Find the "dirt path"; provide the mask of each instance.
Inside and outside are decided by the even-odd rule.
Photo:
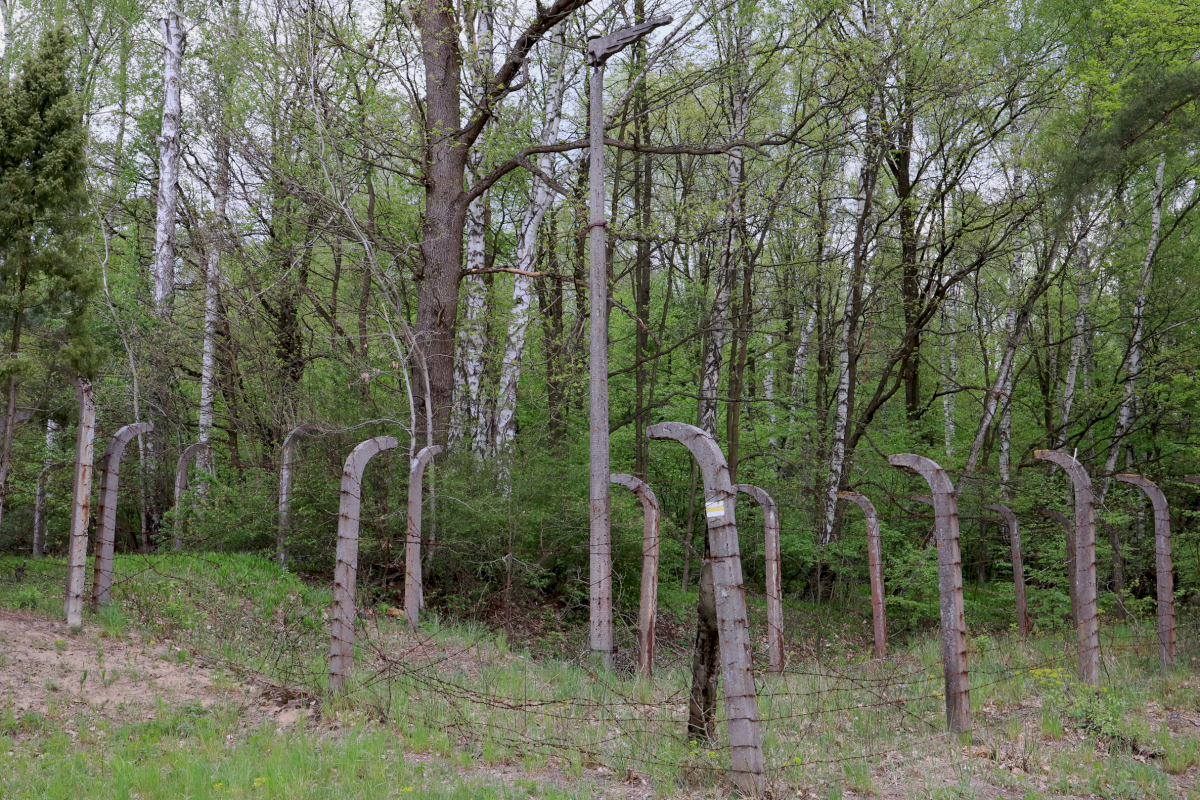
[[[250,723],[272,718],[285,727],[306,713],[299,703],[273,697],[269,688],[242,682],[195,663],[169,641],[155,641],[136,632],[125,632],[118,637],[106,636],[101,628],[92,624],[73,634],[65,623],[0,608],[0,706],[10,705],[17,716],[29,711],[47,714],[51,705],[83,703],[115,716],[140,717],[155,710],[160,701],[169,705],[197,703],[206,708],[214,703],[239,705]]]

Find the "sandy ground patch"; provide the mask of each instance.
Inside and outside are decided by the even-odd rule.
[[[138,717],[152,712],[160,702],[170,705],[198,702],[203,708],[218,703],[239,705],[252,723],[270,718],[285,726],[309,713],[304,700],[267,685],[239,680],[196,662],[169,640],[158,641],[130,631],[118,638],[106,637],[98,626],[90,625],[74,634],[65,623],[0,608],[0,704],[11,705],[16,716],[31,711],[46,714],[51,704],[84,704],[120,716]]]

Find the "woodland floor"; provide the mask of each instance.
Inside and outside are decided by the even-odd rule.
[[[431,618],[432,635],[414,636],[383,606],[365,618],[356,668],[367,678],[346,697],[326,701],[315,684],[323,644],[291,629],[282,611],[260,615],[263,594],[224,597],[206,609],[159,593],[146,577],[126,584],[117,608],[92,615],[75,631],[53,617],[61,598],[31,600],[44,587],[61,586],[59,565],[45,563],[20,586],[0,580],[0,797],[28,797],[517,798],[703,798],[729,796],[722,754],[672,742],[686,699],[686,673],[667,668],[652,684],[599,673],[586,665],[533,657],[482,627],[451,627]],[[866,645],[856,614],[843,614],[844,629],[824,628],[826,642],[792,654],[788,678],[761,682],[761,712],[768,730],[770,798],[1024,798],[1200,798],[1200,678],[1183,667],[1162,675],[1143,636],[1111,633],[1104,680],[1111,694],[1082,694],[1064,669],[1062,636],[1027,645],[973,640],[973,669],[1002,677],[972,685],[974,730],[969,744],[939,733],[941,702],[936,691],[903,694],[915,675],[937,687],[937,638],[896,650],[889,679],[881,682],[857,653]],[[321,631],[321,589],[299,588],[289,575],[283,589]],[[296,650],[310,649],[314,668],[278,668],[281,630]],[[578,694],[591,704],[539,723],[528,719]],[[253,565],[230,578],[273,593],[268,573]],[[158,570],[160,579],[196,580],[174,563]],[[667,609],[663,627],[686,639],[686,626]],[[1192,664],[1189,636],[1181,635],[1181,663]],[[256,616],[278,621],[279,631],[249,623]],[[634,747],[611,743],[651,732]],[[147,605],[166,609],[161,617],[143,611]],[[0,576],[13,574],[9,563],[0,561]]]

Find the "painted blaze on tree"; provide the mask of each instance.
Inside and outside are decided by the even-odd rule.
[[[83,371],[92,359],[83,319],[95,282],[89,263],[80,258],[78,240],[85,218],[85,136],[69,74],[70,39],[64,27],[47,29],[35,50],[20,64],[16,77],[0,81],[0,337],[7,345],[7,355],[0,363],[0,385],[4,392],[5,431],[0,447],[0,512],[11,467],[11,445],[18,384],[31,365],[21,351],[24,328],[35,325],[42,330],[41,337],[56,341],[55,359],[75,373]]]

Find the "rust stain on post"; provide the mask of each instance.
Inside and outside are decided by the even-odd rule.
[[[82,377],[70,379],[76,390],[80,406],[72,506],[72,512],[68,558],[68,573],[64,609],[67,625],[78,628],[82,623],[83,598],[85,575],[91,483],[94,456],[95,406],[93,386],[89,379]]]
[[[777,505],[765,490],[752,484],[737,484],[736,491],[750,496],[763,511],[765,534],[765,568],[767,607],[769,670],[773,673],[782,674],[785,668],[783,622],[783,609],[780,566],[780,524]]]
[[[421,560],[421,545],[423,472],[433,456],[443,452],[443,446],[433,445],[421,449],[411,461],[409,475],[406,550],[405,593],[405,614],[411,630],[416,631],[418,627],[420,610],[424,605],[423,596],[423,582]]]
[[[174,488],[174,503],[176,515],[174,526],[173,547],[175,551],[181,550],[183,545],[182,536],[183,522],[180,501],[189,486],[188,475],[189,467],[191,462],[199,452],[211,449],[209,442],[198,442],[190,445],[182,451],[177,462],[177,467]]]
[[[971,728],[965,616],[963,594],[957,501],[953,485],[944,469],[930,459],[914,454],[899,454],[888,457],[891,465],[913,471],[925,478],[931,488],[938,550],[940,606],[942,631],[946,711],[949,730],[957,734],[970,732]]]
[[[839,492],[839,497],[855,503],[862,509],[866,520],[868,551],[868,560],[875,639],[875,657],[881,659],[886,658],[887,646],[885,591],[882,568],[881,541],[878,515],[872,502],[864,495],[858,492]]]
[[[1014,513],[1007,506],[1000,504],[987,504],[985,508],[995,511],[1001,515],[1006,526],[1010,542],[1011,559],[1016,602],[1016,611],[1020,634],[1022,638],[1027,637],[1032,624],[1027,608],[1026,587],[1024,576],[1019,527]]]
[[[98,510],[99,528],[96,540],[93,583],[92,606],[97,608],[108,605],[110,598],[115,532],[117,497],[119,478],[120,461],[127,444],[135,436],[153,432],[153,424],[148,422],[125,425],[119,429],[110,440],[102,459],[99,506]]]
[[[638,666],[640,674],[648,678],[652,675],[655,646],[655,622],[657,611],[657,594],[660,544],[660,510],[656,496],[646,482],[627,474],[612,474],[609,482],[622,486],[635,494],[641,503],[643,511],[643,557],[640,592],[639,617]]]
[[[735,495],[724,456],[713,437],[696,426],[675,422],[665,422],[648,427],[645,434],[651,439],[672,439],[686,445],[700,466],[705,492],[705,507],[714,589],[720,653],[734,784],[744,795],[761,799],[765,792],[764,761],[756,691],[751,665],[751,650],[735,516]]]
[[[1080,680],[1094,687],[1099,687],[1099,647],[1096,579],[1094,498],[1090,477],[1082,465],[1070,454],[1060,451],[1036,450],[1033,457],[1056,464],[1071,478],[1074,488],[1075,516],[1075,566],[1072,584],[1075,588],[1076,610],[1076,626],[1079,645],[1078,666]]]
[[[379,436],[362,442],[351,452],[345,463],[341,484],[337,542],[329,673],[329,688],[332,693],[342,689],[352,668],[354,628],[356,616],[356,583],[362,476],[368,463],[377,453],[397,447],[397,440],[390,436]]]
[[[1115,478],[1119,481],[1138,487],[1147,495],[1153,505],[1156,549],[1156,567],[1158,631],[1161,666],[1165,669],[1175,665],[1176,639],[1173,589],[1173,567],[1169,509],[1165,496],[1158,486],[1142,476],[1129,474],[1116,474]]]
[[[287,540],[290,524],[290,506],[293,481],[293,455],[295,446],[300,437],[319,429],[317,425],[310,423],[302,423],[291,430],[285,438],[281,450],[278,506],[279,514],[276,550],[276,557],[280,566],[285,566],[287,559]]]

